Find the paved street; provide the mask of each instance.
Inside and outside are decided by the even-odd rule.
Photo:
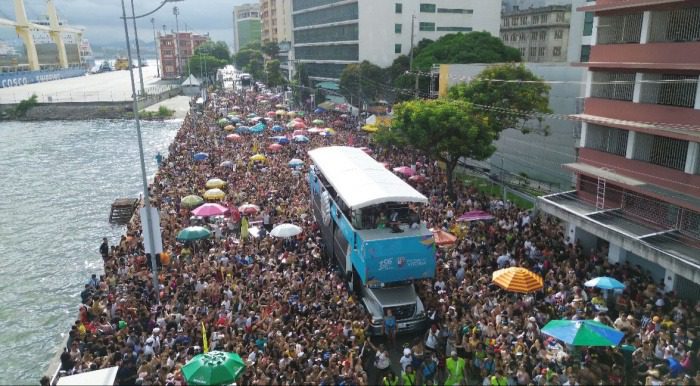
[[[122,70],[96,74],[90,74],[85,76],[8,88],[0,88],[0,104],[9,103],[15,103],[28,98],[33,94],[37,95],[39,102],[81,102],[104,101],[122,101],[129,100],[132,94],[128,71]],[[156,67],[152,66],[142,67],[145,86],[147,93],[157,92],[154,88],[164,87],[156,75]],[[135,70],[137,89],[139,88],[138,71]]]

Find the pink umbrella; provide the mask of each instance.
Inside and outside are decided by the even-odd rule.
[[[293,131],[292,136],[302,135],[306,135],[307,133],[307,131],[302,129],[298,129]]]
[[[226,139],[229,141],[236,142],[240,142],[242,139],[242,137],[238,134],[230,134],[226,136]]]
[[[297,117],[292,120],[295,122],[302,122],[303,124],[304,120],[304,119],[300,117]]]
[[[270,117],[274,117],[276,116],[276,112],[274,111],[269,111],[265,114]]]
[[[228,208],[225,207],[219,204],[213,203],[206,203],[192,210],[192,213],[197,216],[204,217],[222,215],[228,212]]]
[[[326,130],[324,129],[315,127],[307,130],[309,134],[310,133],[317,134],[322,132]],[[302,131],[304,130],[299,130]]]
[[[418,182],[418,183],[422,183],[426,181],[426,177],[422,175],[414,175],[410,177],[409,176],[409,181]]]
[[[487,212],[479,210],[475,210],[473,211],[467,212],[460,216],[457,221],[467,222],[476,221],[486,221],[493,220],[495,216],[493,216]]]
[[[293,121],[293,128],[298,129],[305,129],[307,127],[304,122],[299,121],[295,121],[294,123]]]
[[[407,166],[402,166],[394,168],[393,167],[393,171],[409,177],[415,175],[415,171],[409,167]]]
[[[244,214],[251,215],[258,213],[261,209],[257,206],[252,204],[246,204],[242,205],[238,208],[240,212]]]
[[[278,143],[273,143],[268,146],[268,150],[273,151],[271,152],[276,152],[282,149],[284,147]]]

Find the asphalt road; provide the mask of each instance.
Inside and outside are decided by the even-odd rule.
[[[33,94],[37,95],[38,101],[42,103],[53,102],[80,102],[103,101],[125,101],[130,100],[132,94],[129,71],[121,70],[95,74],[91,74],[80,77],[71,78],[7,88],[0,88],[0,104],[9,103],[15,103],[28,98]],[[156,76],[157,70],[155,66],[142,67],[144,82],[147,93],[153,93],[158,88],[164,87]],[[137,90],[140,89],[138,70],[134,69]]]

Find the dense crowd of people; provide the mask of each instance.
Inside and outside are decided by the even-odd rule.
[[[209,349],[239,353],[247,366],[237,385],[371,385],[473,384],[494,385],[700,384],[698,345],[700,305],[680,300],[636,265],[608,263],[605,250],[587,251],[575,240],[568,239],[558,222],[480,193],[472,187],[457,183],[454,199],[449,199],[445,174],[438,163],[412,150],[381,147],[371,143],[368,135],[357,130],[358,121],[332,112],[308,113],[301,118],[309,128],[313,119],[324,119],[326,127],[337,121],[335,134],[327,137],[308,133],[309,142],[284,144],[280,150],[268,150],[273,135],[291,135],[291,130],[272,134],[271,125],[286,125],[291,116],[266,114],[280,102],[274,95],[249,92],[242,94],[212,95],[202,113],[190,112],[161,163],[150,192],[152,203],[160,212],[164,253],[159,257],[159,288],[152,286],[150,261],[144,254],[140,220],[135,217],[122,238],[112,246],[106,239],[100,248],[104,261],[104,275],[93,275],[82,292],[80,310],[61,358],[61,368],[67,375],[118,365],[117,383],[121,385],[186,385],[180,368],[203,349],[203,338]],[[430,317],[426,332],[403,347],[391,340],[368,336],[369,317],[321,251],[320,233],[309,208],[309,190],[302,170],[289,168],[288,161],[295,157],[309,164],[307,150],[333,144],[371,147],[375,158],[392,166],[409,165],[426,179],[413,185],[430,200],[419,212],[429,228],[445,230],[459,236],[455,245],[436,249],[437,271],[434,279],[416,283]],[[569,347],[541,333],[542,326],[552,319],[594,319],[625,332],[621,346],[604,348]],[[231,210],[225,217],[195,218],[180,200],[189,194],[202,195],[210,178],[224,179],[226,196],[220,202]],[[544,277],[544,290],[530,294],[512,294],[491,284],[491,272],[507,266],[523,266]],[[234,111],[244,122],[250,114],[270,118],[262,135],[244,134],[234,141],[216,121]],[[584,287],[583,283],[594,276],[613,276],[626,284],[625,290],[615,294]],[[209,239],[183,243],[175,238],[181,229],[196,224],[207,226],[213,234]],[[301,226],[304,232],[292,239],[275,239],[268,234],[273,225],[287,222]],[[495,215],[494,221],[461,223],[456,220],[462,212],[479,209]],[[259,206],[259,212],[241,213],[237,208],[245,203]],[[251,155],[262,153],[267,159],[251,163]],[[207,152],[207,159],[196,161],[193,154]]]

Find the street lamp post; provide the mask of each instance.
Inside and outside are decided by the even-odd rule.
[[[179,77],[182,73],[182,67],[180,51],[179,36],[179,22],[178,18],[179,14],[179,9],[176,5],[173,9],[173,13],[175,17],[176,23],[175,45],[176,51],[177,73]]]
[[[144,83],[142,67],[140,51],[140,46],[138,36],[134,6],[134,0],[130,0],[131,4],[132,19],[136,46],[137,59],[137,63],[139,72],[139,76],[141,92],[142,97],[145,97],[146,95]],[[130,60],[129,65],[132,66],[131,58]]]
[[[160,78],[160,74],[159,67],[160,66],[159,61],[159,55],[158,42],[156,38],[155,18],[151,18],[150,20],[152,24],[153,28],[154,48],[155,46],[156,59],[157,77]]]

